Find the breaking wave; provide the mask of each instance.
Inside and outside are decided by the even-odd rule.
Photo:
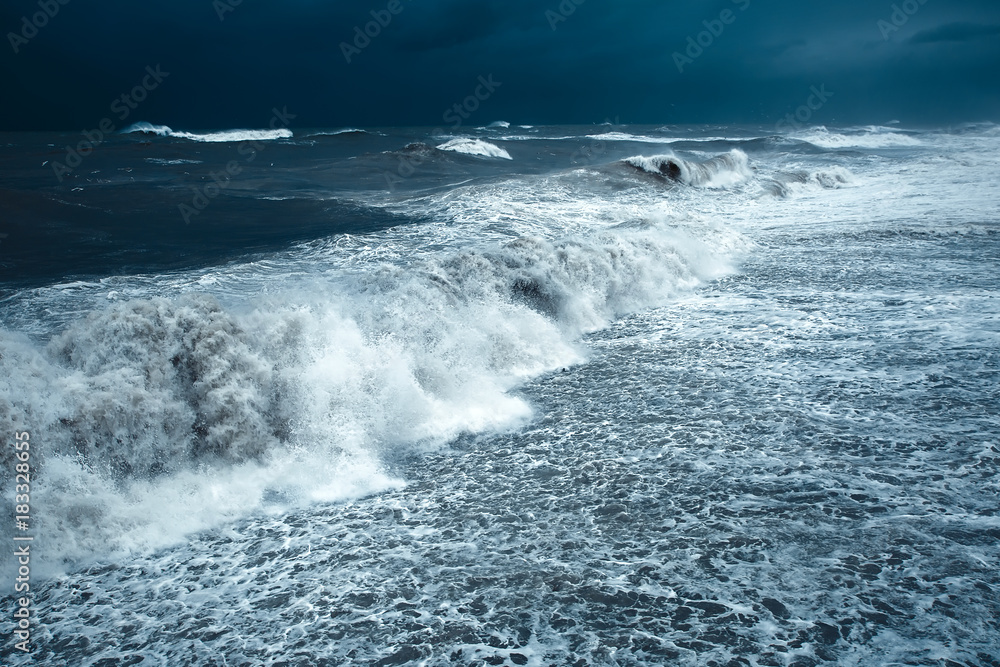
[[[842,167],[834,166],[825,169],[810,171],[797,171],[777,174],[774,178],[764,184],[765,191],[777,197],[789,197],[796,188],[805,188],[838,189],[855,183],[855,177],[850,171]]]
[[[390,265],[331,284],[310,284],[237,308],[206,295],[132,300],[95,311],[41,345],[20,334],[0,332],[0,422],[33,425],[32,441],[45,442],[37,490],[50,534],[72,533],[77,542],[51,546],[51,557],[71,561],[95,550],[143,550],[177,539],[180,534],[278,502],[290,504],[369,493],[396,484],[383,465],[401,452],[444,444],[462,433],[492,432],[516,426],[531,417],[532,409],[514,390],[525,380],[584,360],[578,337],[627,313],[657,305],[677,293],[726,272],[737,234],[715,230],[700,237],[653,224],[553,242],[525,236],[503,245],[428,257],[405,268]],[[169,511],[172,535],[156,530],[156,515]]]
[[[159,136],[188,139],[194,141],[210,143],[251,141],[262,141],[294,137],[292,131],[284,128],[269,130],[259,130],[237,129],[198,134],[180,131],[176,131],[165,125],[156,125],[146,122],[138,122],[122,130],[122,134],[138,133],[153,134]]]
[[[729,152],[702,162],[686,160],[675,155],[637,156],[623,160],[622,164],[645,173],[688,185],[715,188],[729,187],[743,182],[754,176],[747,156],[742,150],[734,149]]]
[[[465,138],[460,137],[448,141],[436,147],[440,150],[456,152],[469,155],[504,159],[511,160],[510,154],[505,150],[493,144],[479,139]]]
[[[819,127],[810,132],[793,137],[822,148],[832,149],[851,148],[870,148],[909,147],[922,145],[920,141],[914,137],[888,128],[870,128],[854,131],[831,132],[824,127]]]

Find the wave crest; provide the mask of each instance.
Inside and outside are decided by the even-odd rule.
[[[491,143],[478,139],[459,137],[448,141],[436,147],[440,150],[456,152],[469,155],[504,159],[511,160],[510,154],[505,150]]]
[[[730,187],[752,178],[753,174],[747,155],[742,150],[734,149],[729,152],[702,162],[688,161],[673,154],[650,156],[637,156],[625,159],[621,162],[630,167],[652,175],[688,185],[715,188]]]
[[[192,467],[257,460],[288,445],[323,448],[332,442],[379,448],[450,439],[460,433],[497,427],[529,413],[521,400],[506,394],[518,381],[579,360],[575,340],[581,333],[599,328],[620,315],[650,306],[719,272],[723,264],[709,246],[675,231],[635,229],[555,242],[525,236],[500,247],[428,259],[408,270],[388,266],[360,277],[348,292],[329,293],[316,302],[312,296],[294,295],[310,305],[260,305],[250,312],[233,312],[208,296],[130,301],[91,313],[27,357],[4,350],[0,360],[6,378],[34,377],[45,391],[19,394],[14,383],[5,383],[0,392],[21,415],[31,414],[55,449],[112,470],[117,477],[145,477]],[[38,395],[51,397],[44,406],[33,403]]]
[[[304,135],[304,137],[331,136],[351,135],[355,136],[371,134],[369,131],[363,129],[353,128],[342,128],[344,129],[328,130],[321,130]]]
[[[819,127],[808,133],[793,137],[824,149],[859,148],[877,149],[882,148],[918,146],[923,145],[921,141],[909,135],[887,128],[869,128],[857,131],[832,132],[823,127]]]
[[[292,131],[285,128],[270,130],[259,130],[237,129],[198,134],[174,130],[167,125],[155,125],[144,121],[135,123],[121,131],[122,134],[141,133],[167,137],[187,139],[193,141],[212,143],[251,141],[265,141],[293,137]]]
[[[278,442],[284,429],[276,408],[271,367],[250,348],[238,323],[212,297],[192,296],[173,302],[163,299],[128,302],[91,315],[51,341],[48,350],[51,360],[67,372],[56,383],[66,394],[65,410],[60,416],[61,430],[75,452],[90,460],[109,464],[119,475],[142,476],[184,468],[210,457],[235,462],[259,457]]]
[[[838,189],[855,183],[855,176],[847,169],[836,165],[828,168],[812,171],[800,171],[778,174],[775,178],[764,185],[765,191],[777,197],[789,197],[796,188],[805,188]]]

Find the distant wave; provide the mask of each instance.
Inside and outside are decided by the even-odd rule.
[[[634,135],[627,133],[614,131],[598,134],[586,135],[586,138],[601,141],[629,141],[647,143],[671,143],[677,140],[673,138],[663,138]]]
[[[366,130],[354,128],[343,128],[345,129],[331,130],[323,130],[303,135],[304,137],[327,136],[352,135],[372,134]]]
[[[962,135],[970,134],[975,135],[983,135],[991,137],[1000,136],[1000,125],[989,122],[973,122],[969,123],[964,123],[950,129],[950,133]]]
[[[854,175],[847,169],[843,167],[834,166],[826,169],[809,172],[801,172],[795,176],[799,182],[808,183],[814,183],[825,189],[836,189],[855,181]]]
[[[923,144],[919,140],[913,137],[888,128],[869,128],[858,131],[831,132],[824,127],[819,127],[807,133],[794,135],[793,138],[805,141],[819,147],[831,149],[846,148],[877,148],[918,146]]]
[[[122,134],[138,133],[153,134],[160,136],[188,139],[194,141],[210,143],[250,141],[262,141],[294,137],[292,131],[284,128],[273,130],[255,130],[237,129],[206,133],[202,134],[177,131],[165,125],[156,125],[146,122],[138,122],[122,130]]]
[[[808,188],[837,189],[855,183],[855,176],[845,167],[833,166],[828,168],[814,171],[799,171],[777,174],[774,179],[765,184],[765,191],[778,197],[789,197],[796,188]]]
[[[598,134],[587,135],[587,138],[599,141],[624,141],[642,143],[671,144],[689,142],[699,143],[720,142],[738,143],[742,144],[766,140],[766,137],[754,137],[741,139],[717,136],[705,137],[684,137],[670,136],[660,137],[645,135],[638,135],[615,131]]]
[[[152,164],[163,165],[199,164],[201,164],[202,160],[180,159],[147,158],[144,160]]]
[[[512,158],[507,151],[491,143],[479,139],[463,138],[454,138],[436,147],[440,150],[456,152],[471,155],[511,160]]]
[[[489,128],[495,128],[506,129],[510,127],[510,123],[505,121],[495,121],[486,126]]]
[[[581,137],[572,135],[562,136],[527,135],[503,135],[503,141],[561,141],[570,140],[581,141]]]
[[[401,148],[389,151],[385,151],[381,154],[389,156],[412,157],[427,157],[433,155],[435,148],[428,144],[421,142],[412,142]]]
[[[624,159],[621,163],[630,167],[652,175],[688,185],[706,187],[728,187],[745,181],[754,176],[747,155],[737,148],[725,154],[720,155],[704,162],[697,162],[686,160],[675,155],[637,156]]]
[[[120,131],[123,134],[138,133],[155,134],[161,136],[169,136],[173,134],[173,130],[169,127],[164,125],[156,125],[145,121],[137,122]]]

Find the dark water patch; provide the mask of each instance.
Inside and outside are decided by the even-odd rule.
[[[5,205],[5,232],[0,255],[0,280],[6,288],[22,288],[62,281],[138,273],[169,271],[212,265],[284,249],[297,242],[345,233],[360,234],[415,221],[380,210],[337,201],[308,198],[273,200],[242,197],[224,193],[209,201],[209,206],[186,222],[178,208],[181,203],[191,207],[194,191],[175,187],[137,187],[123,184],[100,186],[58,196],[37,192],[0,191]]]

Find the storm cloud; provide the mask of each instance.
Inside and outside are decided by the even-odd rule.
[[[0,130],[79,129],[97,126],[114,101],[140,85],[146,68],[159,66],[171,76],[134,109],[131,118],[187,129],[263,127],[275,107],[289,109],[299,127],[442,125],[447,111],[475,94],[478,78],[491,76],[501,85],[469,115],[477,125],[500,119],[516,123],[772,123],[805,102],[813,86],[825,86],[833,95],[814,121],[830,125],[879,122],[934,123],[997,120],[1000,103],[999,5],[988,0],[808,3],[754,0],[680,2],[576,0],[485,0],[349,0],[335,3],[295,0],[279,4],[247,0],[187,0],[152,4],[111,0],[97,5],[79,0],[15,0],[0,8],[2,92]]]

